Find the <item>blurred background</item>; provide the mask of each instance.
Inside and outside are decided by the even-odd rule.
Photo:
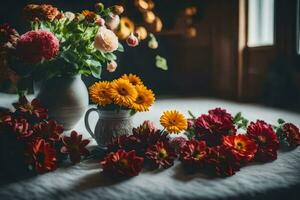
[[[253,102],[300,112],[300,0],[173,0],[143,0],[140,6],[134,0],[102,0],[104,4],[110,5],[119,4],[125,7],[124,15],[129,17],[136,25],[144,25],[145,17],[138,7],[152,3],[154,5],[152,12],[161,20],[162,30],[156,30],[158,25],[150,27],[150,31],[156,32],[157,39],[159,43],[158,51],[146,47],[147,41],[136,48],[131,48],[125,45],[125,53],[119,55],[118,68],[115,73],[103,72],[103,79],[111,79],[121,74],[130,72],[141,76],[149,87],[153,89],[158,96],[169,96],[190,97],[199,96],[219,98],[244,102]],[[21,10],[27,3],[49,3],[65,11],[79,12],[84,9],[93,9],[93,5],[100,1],[88,0],[64,0],[42,1],[10,0],[2,4],[0,11],[0,24],[9,23],[21,33],[26,32],[21,19]],[[158,54],[166,58],[168,62],[169,70],[165,71],[155,67],[155,57]],[[94,81],[90,76],[84,78],[87,85]],[[1,91],[6,91],[4,86]]]

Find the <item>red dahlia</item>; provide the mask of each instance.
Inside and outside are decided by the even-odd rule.
[[[69,154],[70,158],[70,159],[74,164],[80,162],[81,158],[81,156],[85,156],[89,155],[89,151],[86,148],[90,141],[86,139],[82,139],[82,135],[77,135],[79,134],[75,131],[72,131],[70,137],[67,136],[63,137],[62,141],[64,146],[61,148],[61,152],[67,154]]]
[[[171,167],[174,163],[175,157],[176,159],[176,154],[174,150],[169,144],[170,143],[158,142],[156,144],[149,147],[148,148],[145,154],[147,158],[151,163],[154,168],[166,168]]]
[[[59,140],[60,136],[63,132],[63,126],[59,124],[55,121],[53,120],[51,120],[47,122],[42,122],[34,126],[33,129],[36,136],[43,138],[46,140],[50,140],[55,141]]]
[[[41,140],[35,140],[34,142],[30,143],[28,154],[29,158],[29,162],[38,174],[39,173],[43,173],[55,170],[57,166],[56,165],[56,158],[55,149],[51,147],[52,146],[43,139],[39,139]]]
[[[57,56],[59,52],[59,40],[57,39],[53,33],[52,33],[48,31],[38,30],[36,31],[30,31],[20,36],[20,40],[19,38],[16,48],[17,54],[23,61],[30,63],[36,63],[40,62],[45,59],[46,60],[50,60]]]
[[[245,161],[249,161],[253,159],[257,151],[257,144],[246,135],[229,135],[231,136],[227,136],[223,137],[223,145],[231,149],[232,153],[236,156],[238,160]]]
[[[46,119],[48,118],[47,109],[43,108],[41,105],[39,100],[37,99],[33,99],[30,103],[25,96],[24,96],[19,99],[19,102],[13,104],[16,110],[16,112],[33,115],[40,119]]]
[[[247,129],[247,135],[253,140],[257,143],[258,147],[256,155],[256,159],[260,161],[266,161],[275,160],[277,157],[277,151],[279,147],[279,142],[277,136],[272,127],[272,126],[263,121],[259,120],[258,119],[255,123],[251,122]]]
[[[136,156],[136,155],[135,151],[126,152],[125,150],[118,150],[116,153],[112,152],[105,157],[103,161],[99,162],[102,166],[104,172],[116,177],[122,176],[129,177],[135,176],[139,174],[139,173],[142,169],[144,159],[145,158]]]
[[[299,128],[293,124],[291,123],[285,123],[282,128],[282,131],[285,138],[286,136],[287,141],[290,146],[295,147],[300,145],[300,135]]]
[[[207,150],[206,143],[203,141],[198,141],[193,139],[188,141],[187,141],[180,151],[180,159],[183,163],[185,165],[188,167],[200,167],[204,165],[207,154]]]

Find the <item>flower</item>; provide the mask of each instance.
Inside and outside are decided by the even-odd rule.
[[[128,80],[131,84],[135,86],[138,85],[143,85],[143,83],[140,77],[136,75],[129,73],[131,74],[126,75],[128,74],[124,74],[121,78],[121,79]]]
[[[157,49],[158,47],[158,43],[156,39],[151,39],[150,41],[149,39],[148,46],[149,48],[153,49]]]
[[[40,137],[46,140],[57,141],[59,140],[60,136],[63,132],[63,126],[59,124],[55,121],[53,120],[49,120],[51,121],[43,122],[42,122],[38,124],[33,127],[34,132],[37,137]]]
[[[33,99],[30,103],[25,96],[24,96],[19,99],[19,102],[15,103],[13,103],[14,108],[15,106],[16,112],[17,112],[31,115],[36,117],[40,119],[46,119],[48,118],[47,109],[43,108],[41,105],[39,100],[37,99]]]
[[[176,137],[172,139],[171,138],[170,144],[173,149],[174,147],[175,152],[177,153],[181,152],[180,151],[185,145],[187,141],[187,139],[183,137]]]
[[[1,25],[0,26],[0,49],[5,46],[9,46],[13,45],[13,46],[15,45],[17,41],[19,36],[16,30],[12,28],[7,24],[3,24]]]
[[[29,158],[29,164],[32,165],[37,173],[43,173],[55,170],[57,166],[56,165],[56,158],[55,149],[51,147],[52,146],[43,139],[39,139],[29,144],[29,148],[27,153],[26,154]]]
[[[247,129],[247,135],[258,144],[258,147],[256,155],[256,159],[260,161],[266,161],[275,160],[277,157],[277,151],[279,147],[279,142],[277,136],[272,127],[272,126],[261,120],[257,120],[256,122],[251,122]]]
[[[127,45],[131,47],[135,47],[135,46],[139,45],[139,41],[137,37],[136,37],[132,32],[128,37],[126,41]]]
[[[231,149],[231,150],[238,160],[249,161],[253,160],[255,155],[257,151],[257,144],[246,135],[231,135],[223,137],[223,145]]]
[[[61,148],[61,152],[65,154],[69,154],[71,160],[73,164],[80,162],[81,158],[81,156],[85,156],[89,155],[89,151],[86,148],[90,141],[86,139],[82,139],[82,135],[77,135],[79,134],[75,131],[72,131],[70,137],[67,136],[63,137],[62,142],[63,140],[63,147]]]
[[[154,123],[148,120],[144,121],[141,125],[136,128],[133,128],[133,134],[144,134],[145,132],[149,133],[157,131],[156,127],[155,127]]]
[[[37,30],[35,31],[31,31],[24,33],[26,34],[21,35],[16,47],[17,54],[20,58],[26,62],[31,63],[36,63],[41,61],[45,59],[46,60],[50,60],[57,56],[59,52],[59,40],[56,38],[54,34],[48,31],[41,30]]]
[[[188,126],[187,130],[193,130],[195,125],[195,119],[187,119]]]
[[[176,158],[176,154],[173,148],[167,143],[162,142],[158,142],[154,145],[149,147],[148,148],[145,154],[148,160],[150,161],[154,168],[167,168],[171,167],[174,163],[174,159]]]
[[[95,22],[97,17],[96,13],[92,11],[88,10],[83,10],[81,13],[84,17],[86,21],[90,22],[91,23]]]
[[[145,40],[146,39],[148,34],[146,28],[142,26],[140,26],[136,28],[135,32],[138,36],[138,39],[141,40]]]
[[[108,91],[109,91],[110,87],[110,83],[107,81],[101,81],[99,82],[98,82],[89,87],[89,91],[90,97],[93,102],[102,106],[104,106],[112,103],[112,100]]]
[[[109,90],[109,93],[111,97],[114,101],[117,104],[121,106],[130,106],[136,99],[138,94],[134,86],[127,80],[121,79],[116,79],[118,80],[114,80],[111,84],[111,86]]]
[[[145,87],[146,86],[140,85],[136,85],[135,88],[138,94],[136,100],[132,103],[131,108],[137,111],[141,112],[148,111],[150,107],[151,107],[155,100],[155,97],[153,92]]]
[[[57,8],[52,6],[53,5],[45,4],[38,5],[36,4],[28,4],[23,10],[23,15],[26,20],[31,21],[52,21],[55,19],[59,19],[63,16]]]
[[[115,71],[117,67],[117,63],[113,60],[111,62],[107,63],[107,71],[112,72],[114,72]]]
[[[206,157],[207,155],[207,150],[206,143],[203,141],[198,141],[194,139],[187,141],[180,150],[180,159],[186,167],[194,168],[198,168],[199,167],[204,166]]]
[[[17,139],[25,139],[29,138],[32,134],[33,132],[30,125],[26,119],[24,118],[19,118],[13,119],[11,118],[12,121],[9,122],[8,120],[10,119],[6,118],[6,124],[10,124],[11,127],[13,131],[16,135]]]
[[[144,158],[136,156],[136,155],[135,151],[125,152],[127,151],[121,150],[116,151],[118,152],[108,154],[100,163],[102,166],[104,172],[116,177],[122,176],[129,177],[135,176],[139,174],[139,173],[142,169]]]
[[[167,129],[168,132],[173,133],[178,133],[186,129],[187,129],[187,119],[182,114],[175,110],[171,111],[165,111],[161,117],[160,120],[161,125],[166,129]]]
[[[107,27],[111,30],[113,30],[117,29],[120,23],[120,19],[119,15],[118,15],[111,13],[110,13],[105,20],[105,23]]]
[[[121,17],[120,22],[119,28],[116,30],[116,34],[120,40],[125,40],[133,31],[134,33],[134,28],[135,26],[133,22],[127,17]]]
[[[105,24],[105,20],[101,17],[97,16],[95,23],[99,26],[104,26]]]
[[[299,128],[293,124],[291,123],[285,123],[282,128],[282,132],[283,132],[285,138],[286,138],[289,145],[290,146],[295,147],[300,145],[300,135]]]
[[[146,23],[150,24],[154,23],[156,17],[154,13],[151,11],[147,11],[143,13],[143,18]]]
[[[116,15],[121,15],[124,11],[124,7],[120,5],[115,5],[111,7],[112,14],[113,13]]]
[[[72,12],[68,11],[64,13],[64,17],[70,21],[73,21],[75,18],[75,14]]]
[[[105,53],[110,52],[117,50],[119,44],[118,41],[118,37],[110,30],[102,26],[103,27],[99,27],[98,33],[96,34],[94,42],[94,47],[98,50]]]

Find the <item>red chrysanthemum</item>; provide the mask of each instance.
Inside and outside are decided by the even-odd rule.
[[[85,156],[89,155],[89,151],[86,148],[90,141],[86,139],[82,139],[82,135],[77,135],[79,134],[75,131],[72,131],[70,137],[67,136],[63,137],[62,141],[64,146],[61,148],[61,152],[65,154],[69,154],[70,158],[70,159],[74,164],[80,162],[81,158],[81,156]]]
[[[171,147],[175,150],[175,152],[179,153],[182,148],[184,147],[187,141],[187,139],[183,137],[176,137],[172,139],[171,139],[170,143]]]
[[[12,28],[7,24],[3,24],[1,25],[0,26],[0,48],[6,45],[8,44],[6,43],[10,43],[11,45],[15,45],[16,42],[18,38],[18,34],[16,30]]]
[[[191,168],[196,168],[204,166],[206,157],[207,155],[207,150],[206,143],[203,141],[198,141],[194,139],[187,141],[180,151],[180,159],[185,166]]]
[[[231,136],[227,136],[223,137],[223,145],[231,149],[232,153],[235,155],[238,160],[245,161],[251,161],[254,157],[257,151],[257,144],[246,135],[229,135]]]
[[[168,144],[170,143],[157,142],[156,144],[149,147],[148,148],[145,154],[147,158],[150,162],[154,168],[166,168],[171,167],[174,163],[175,158],[177,157],[175,152],[173,148]]]
[[[257,120],[255,123],[251,122],[247,129],[247,135],[258,144],[258,149],[255,158],[260,161],[266,161],[275,160],[277,157],[277,151],[279,147],[279,142],[277,136],[272,127],[272,126],[261,120]]]
[[[220,145],[222,141],[222,136],[223,136],[235,133],[236,131],[233,120],[233,117],[228,113],[226,111],[219,108],[217,108],[213,110],[210,110],[208,115],[205,114],[200,116],[196,121],[195,123],[196,133],[197,138],[201,140],[205,140],[208,146],[213,146]]]
[[[43,122],[42,122],[34,126],[33,128],[35,135],[35,136],[40,137],[46,140],[56,141],[59,140],[60,136],[63,132],[63,126],[59,124],[55,121],[53,120],[49,120],[51,121]]]
[[[144,159],[145,158],[136,156],[136,155],[135,151],[126,152],[125,150],[118,150],[116,153],[112,152],[105,157],[103,161],[99,162],[102,166],[104,172],[116,177],[122,176],[129,177],[135,176],[139,174],[139,173],[142,169]]]
[[[29,144],[30,145],[27,154],[29,157],[29,164],[34,168],[37,173],[43,173],[55,170],[57,166],[56,165],[56,156],[55,149],[51,147],[52,146],[43,139],[39,139],[41,140],[36,140]]]
[[[50,60],[54,58],[58,55],[59,51],[59,41],[55,36],[54,34],[48,31],[38,30],[36,31],[30,31],[20,36],[20,40],[19,38],[16,48],[17,54],[23,61],[30,63],[37,63],[45,59],[46,60]]]
[[[37,99],[33,99],[30,103],[25,96],[24,96],[19,99],[19,102],[15,103],[13,103],[14,108],[15,106],[16,112],[32,115],[35,116],[40,119],[46,119],[48,118],[47,109],[43,108],[41,105],[39,100]]]
[[[282,128],[282,132],[284,136],[285,137],[287,142],[288,142],[289,146],[294,147],[299,146],[300,144],[300,135],[299,128],[293,124],[291,123],[285,123]]]
[[[16,134],[17,138],[18,139],[22,139],[29,138],[32,134],[33,132],[31,128],[29,123],[28,123],[26,119],[22,118],[18,118],[13,120],[12,127],[13,132]]]
[[[232,153],[230,149],[229,149],[223,145],[219,146],[215,147],[209,148],[207,158],[208,167],[215,173],[220,176],[231,176],[235,174],[235,172],[240,170],[240,164]]]

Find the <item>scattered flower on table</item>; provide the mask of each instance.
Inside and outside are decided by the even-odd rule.
[[[47,119],[48,117],[48,110],[43,107],[38,99],[33,99],[30,103],[28,100],[25,96],[21,96],[23,97],[20,97],[19,101],[15,103],[13,103],[13,105],[16,110],[16,112],[22,114],[22,113],[32,115],[40,119]]]
[[[184,115],[175,110],[170,110],[172,111],[165,111],[161,117],[160,120],[161,125],[169,132],[172,133],[176,133],[176,134],[182,131],[187,129],[187,120],[184,116]]]

